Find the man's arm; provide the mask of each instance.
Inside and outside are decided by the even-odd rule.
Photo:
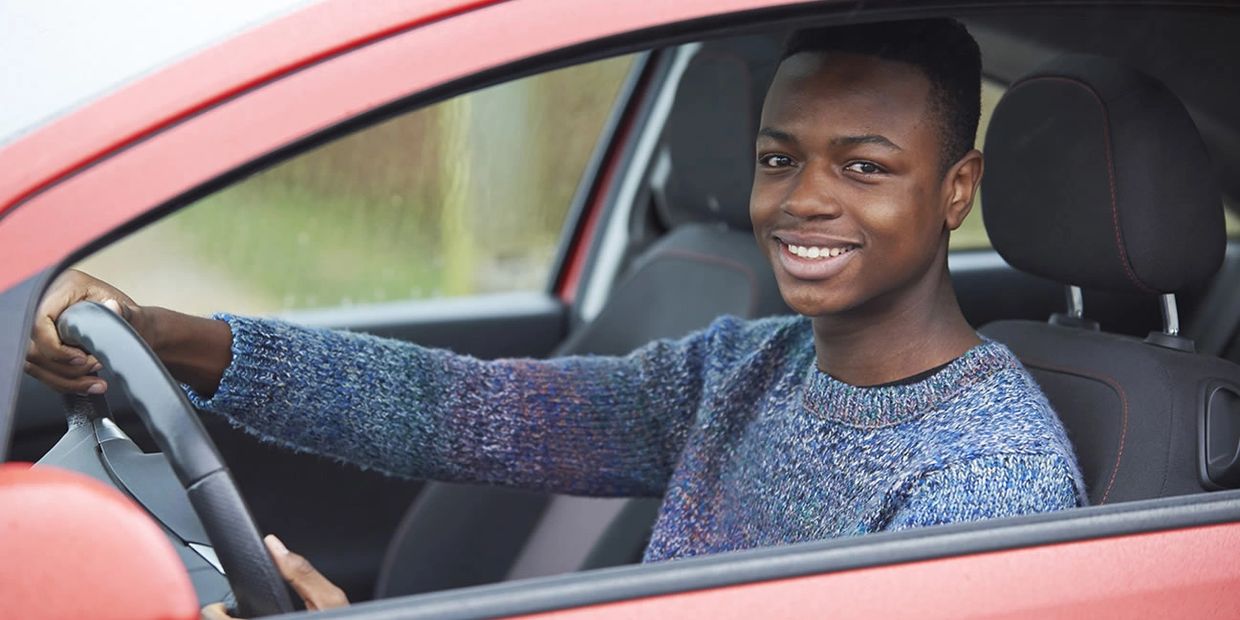
[[[605,495],[660,494],[682,446],[703,391],[703,369],[711,336],[709,329],[679,341],[656,342],[624,358],[582,357],[550,361],[508,360],[488,362],[404,342],[225,315],[210,319],[139,305],[121,291],[80,271],[68,270],[57,279],[41,302],[27,357],[27,371],[57,390],[101,394],[108,386],[92,373],[101,367],[96,358],[60,342],[54,325],[58,315],[75,302],[87,300],[106,304],[132,324],[200,408],[222,414],[254,434],[293,449],[321,454],[397,475],[461,481],[501,483],[555,491]],[[712,329],[735,329],[735,320],[718,322]]]
[[[211,397],[190,391],[191,399],[201,408],[218,413],[261,438],[298,450],[324,455],[395,475],[454,481],[499,483],[549,491],[601,495],[657,495],[663,491],[701,398],[704,362],[711,337],[710,329],[676,341],[657,341],[625,357],[573,357],[547,361],[523,359],[488,361],[361,334],[307,328],[277,321],[219,315],[232,332],[232,361]]]

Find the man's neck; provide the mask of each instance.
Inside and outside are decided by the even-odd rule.
[[[817,360],[819,369],[846,383],[862,386],[875,385],[896,381],[951,361],[979,343],[980,339],[964,318],[957,301],[945,267],[940,276],[919,284],[896,299],[880,300],[845,314],[813,318]]]

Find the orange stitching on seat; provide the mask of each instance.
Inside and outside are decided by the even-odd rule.
[[[1037,76],[1026,80],[1015,86],[1020,86],[1038,80],[1060,81],[1079,86],[1089,92],[1102,110],[1103,124],[1103,135],[1107,165],[1108,182],[1110,195],[1113,231],[1115,236],[1115,243],[1120,262],[1127,276],[1138,289],[1144,292],[1152,294],[1160,294],[1157,290],[1150,287],[1137,277],[1130,264],[1121,232],[1119,224],[1118,206],[1112,149],[1109,117],[1105,103],[1097,91],[1089,84],[1076,79],[1062,76]]]
[[[1076,369],[1057,366],[1023,357],[1020,360],[1027,366],[1058,373],[1079,376],[1095,380],[1108,385],[1119,396],[1122,407],[1122,414],[1121,433],[1115,462],[1107,485],[1099,504],[1105,504],[1113,487],[1122,460],[1126,438],[1128,422],[1128,402],[1125,391],[1118,381],[1110,377],[1093,374]]]

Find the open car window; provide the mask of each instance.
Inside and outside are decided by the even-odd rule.
[[[972,211],[961,227],[952,233],[949,246],[953,250],[966,250],[987,249],[991,246],[981,217],[982,199],[980,192],[975,196]],[[982,150],[986,130],[994,110],[1005,90],[1004,85],[996,80],[983,77],[981,95],[981,108],[975,148]]]
[[[262,171],[205,198],[83,260],[77,267],[114,283],[149,303],[202,314],[218,311],[264,314],[411,300],[546,290],[574,195],[633,64],[633,56],[621,56],[515,80],[418,109],[334,141]]]

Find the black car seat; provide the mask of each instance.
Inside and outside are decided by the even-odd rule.
[[[691,58],[679,83],[657,154],[650,196],[660,224],[670,230],[639,254],[597,315],[564,343],[556,354],[624,354],[654,339],[680,337],[725,314],[756,318],[787,312],[766,259],[757,247],[750,230],[748,202],[753,166],[752,148],[762,99],[778,60],[778,43],[765,37],[749,37],[704,44]],[[376,588],[376,598],[389,597],[638,561],[659,504],[659,498],[632,500],[552,496],[494,487],[428,483],[402,520],[384,561]]]
[[[1240,367],[1228,361],[1195,353],[1192,341],[1179,335],[1174,292],[1207,281],[1223,259],[1225,237],[1220,190],[1200,135],[1182,103],[1156,79],[1105,58],[1076,55],[1057,58],[1011,85],[994,112],[985,141],[986,169],[982,184],[985,226],[998,253],[1015,268],[1067,285],[1068,311],[1045,322],[1003,321],[988,324],[982,332],[1012,348],[1043,387],[1075,445],[1092,503],[1101,504],[1198,492],[1240,483],[1237,453],[1240,425]],[[1081,289],[1139,293],[1164,307],[1164,326],[1144,339],[1104,332],[1080,305]]]

